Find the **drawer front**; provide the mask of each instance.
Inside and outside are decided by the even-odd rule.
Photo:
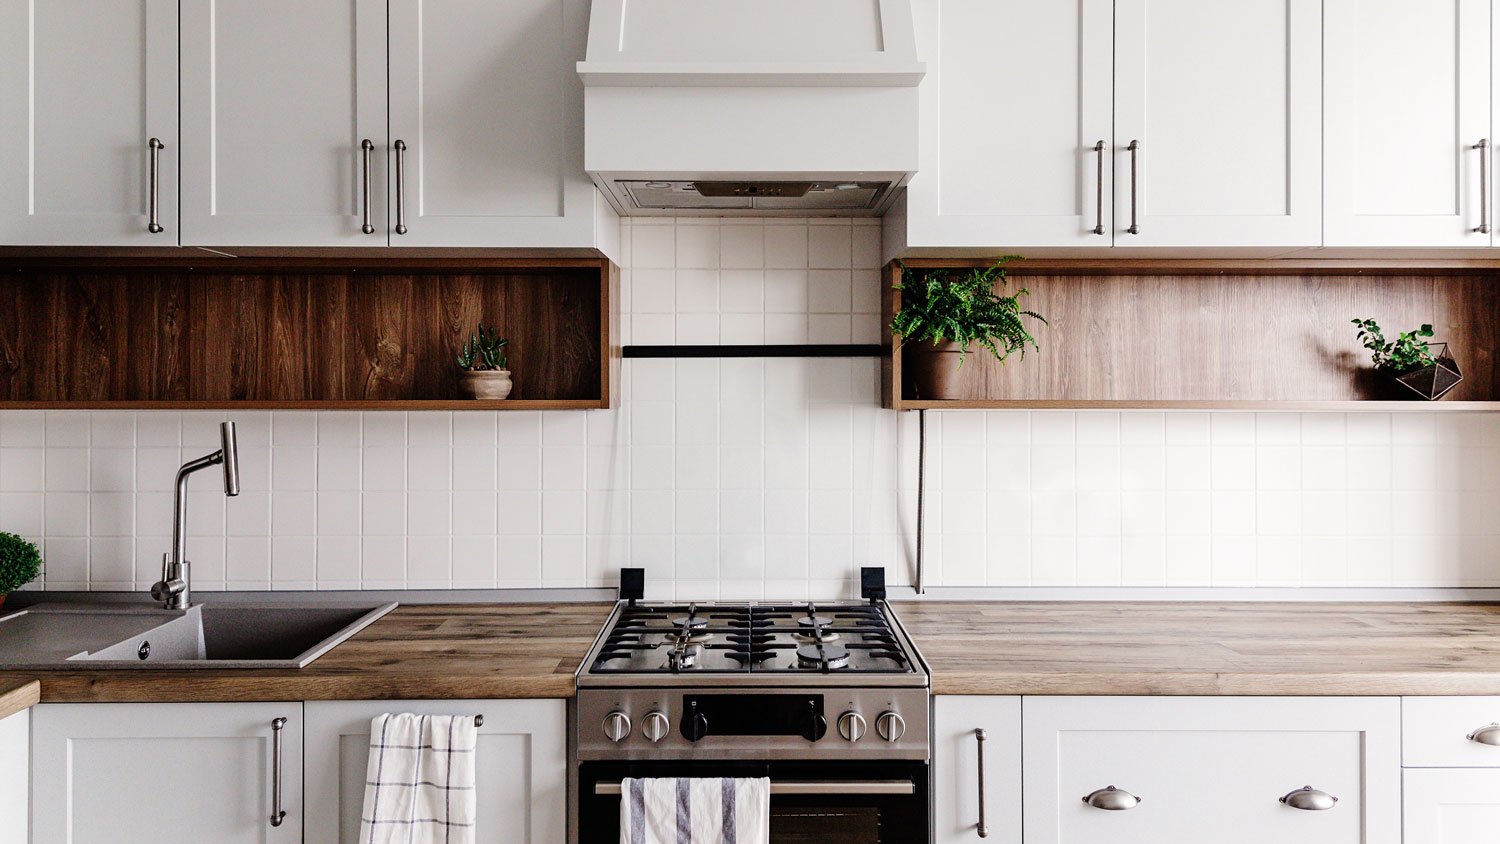
[[[1213,841],[1222,844],[1362,844],[1394,844],[1399,839],[1400,797],[1398,754],[1399,702],[1395,699],[1181,698],[1026,698],[1023,703],[1025,839],[1029,844],[1108,841],[1112,844],[1159,844],[1164,841]],[[1282,796],[1308,785],[1339,799],[1329,810],[1300,810],[1281,803]],[[1122,811],[1090,806],[1087,795],[1112,786],[1139,798],[1139,804]]]
[[[1410,767],[1500,767],[1500,745],[1491,745],[1467,738],[1491,724],[1500,723],[1500,697],[1408,697],[1402,699],[1403,740],[1402,765]],[[1492,741],[1500,742],[1500,728],[1488,733]]]

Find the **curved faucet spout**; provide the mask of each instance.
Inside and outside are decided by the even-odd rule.
[[[176,472],[171,552],[164,555],[162,577],[151,589],[152,598],[162,601],[165,609],[186,609],[191,603],[189,567],[185,552],[188,479],[193,473],[212,466],[222,464],[224,468],[224,491],[226,496],[234,497],[240,493],[235,422],[225,421],[220,424],[221,449],[185,463]]]

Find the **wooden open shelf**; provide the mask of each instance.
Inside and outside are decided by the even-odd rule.
[[[887,334],[882,343],[882,398],[884,407],[899,409],[1107,409],[1293,411],[1500,411],[1500,269],[1476,263],[1419,270],[1404,266],[1317,266],[1301,270],[1261,265],[1213,269],[1190,262],[1135,261],[1116,262],[1020,261],[1010,265],[1010,286],[1030,289],[1026,304],[1051,322],[1037,332],[1042,351],[1002,364],[971,354],[964,368],[973,367],[963,399],[935,401],[916,397],[903,363],[908,354]],[[1349,319],[1370,316],[1392,333],[1431,321],[1463,369],[1464,381],[1439,402],[1393,400],[1372,372]],[[900,266],[887,266],[883,321],[887,324],[900,305]],[[972,267],[988,261],[920,259],[905,262],[914,269]]]
[[[82,263],[59,260],[0,262],[0,407],[64,409],[177,409],[506,410],[579,409],[610,407],[617,382],[618,269],[604,258],[359,262],[333,260],[129,261]],[[460,399],[454,359],[458,346],[482,319],[508,338],[514,391],[505,402]]]

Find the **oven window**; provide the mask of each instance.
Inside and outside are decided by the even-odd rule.
[[[771,814],[771,841],[775,844],[882,844],[879,809],[872,807],[847,809],[835,808],[779,808],[773,806]]]

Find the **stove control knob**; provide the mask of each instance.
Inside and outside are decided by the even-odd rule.
[[[892,711],[886,711],[877,717],[876,728],[881,738],[889,742],[895,742],[902,738],[906,729],[906,724],[902,716]]]
[[[839,718],[837,724],[840,736],[847,741],[857,742],[867,733],[867,722],[859,713],[852,711],[844,712]]]
[[[644,716],[641,729],[644,736],[652,743],[658,743],[666,737],[670,730],[670,722],[666,715],[658,711],[651,711]]]
[[[605,736],[611,741],[616,743],[624,741],[631,733],[632,725],[629,717],[623,711],[615,711],[608,714],[605,718],[602,725]]]
[[[681,731],[684,737],[691,742],[696,742],[707,736],[709,727],[708,720],[705,714],[699,711],[696,703],[691,703],[687,714],[682,721]]]
[[[826,735],[828,725],[826,717],[821,713],[817,711],[814,705],[810,705],[801,735],[810,742],[817,742]]]

